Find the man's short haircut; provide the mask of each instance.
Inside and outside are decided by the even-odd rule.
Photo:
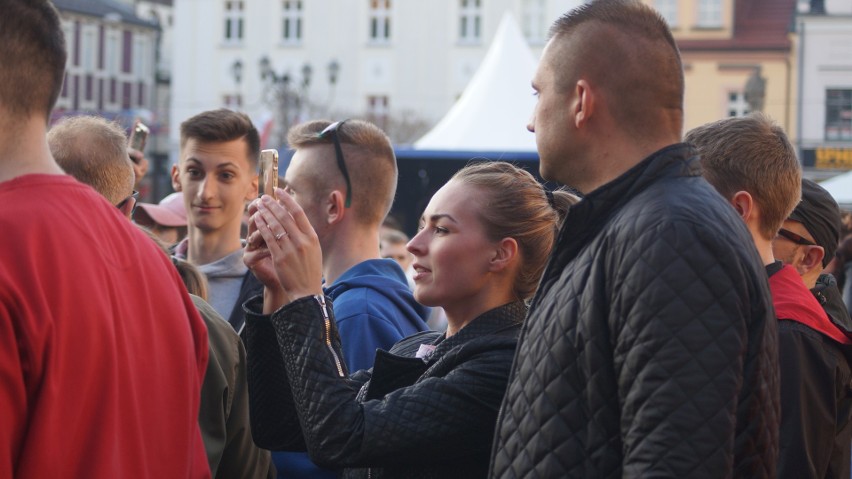
[[[672,111],[682,120],[684,89],[683,67],[677,45],[666,22],[656,10],[636,0],[594,0],[568,12],[555,21],[548,33],[554,42],[571,38],[572,42],[570,53],[557,56],[556,88],[563,92],[571,90],[579,79],[584,78],[603,90],[612,115],[627,131],[637,135],[645,134],[655,127],[654,122],[648,122],[649,112],[664,110]]]
[[[351,184],[352,209],[357,219],[363,224],[380,225],[390,210],[395,195],[398,173],[396,159],[390,139],[381,129],[369,122],[353,119],[345,122],[337,131]],[[345,192],[346,187],[344,177],[337,164],[333,135],[327,135],[321,138],[319,134],[332,123],[325,120],[317,120],[296,125],[289,130],[287,139],[289,146],[296,150],[321,145],[326,146],[323,164],[310,169],[314,182],[315,193],[321,197],[326,195],[335,189]]]
[[[115,205],[127,198],[132,192],[135,181],[135,176],[127,150],[127,139],[123,129],[117,124],[96,116],[77,116],[64,119],[49,130],[47,138],[52,155],[63,170],[81,182],[89,185]]]
[[[0,74],[0,107],[12,115],[30,118],[33,114],[42,115],[48,119],[61,90],[64,76],[66,60],[66,47],[58,13],[52,3],[46,0],[0,0]]]
[[[256,166],[260,151],[260,138],[257,130],[250,119],[246,114],[226,109],[217,109],[200,113],[184,121],[180,128],[180,145],[182,149],[189,139],[194,139],[202,143],[219,143],[242,139],[247,143],[250,165]]]
[[[761,112],[744,117],[724,119],[698,127],[687,133],[683,141],[695,146],[699,151],[705,179],[724,197],[730,201],[738,191],[747,191],[760,208],[760,233],[767,239],[772,239],[800,200],[802,170],[794,149],[783,129]]]

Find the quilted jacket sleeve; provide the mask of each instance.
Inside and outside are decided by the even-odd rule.
[[[330,328],[326,329],[320,304],[313,298],[303,298],[287,306],[273,315],[273,320],[308,450],[312,460],[323,467],[350,467],[430,464],[437,458],[450,459],[489,449],[499,404],[506,386],[514,349],[514,340],[508,341],[506,347],[495,347],[483,354],[473,354],[442,377],[432,377],[389,393],[382,398],[359,403],[356,399],[357,390],[341,375],[337,363],[340,353],[335,340],[336,333],[331,309]]]
[[[269,315],[262,315],[262,297],[258,296],[246,302],[245,348],[247,355],[247,376],[249,393],[251,430],[255,443],[261,447],[272,450],[306,451],[296,413],[288,380]]]
[[[751,283],[734,253],[735,245],[727,245],[715,235],[693,224],[681,221],[664,223],[637,233],[630,244],[616,246],[607,267],[612,269],[610,330],[619,398],[624,477],[721,477],[731,474],[736,424],[735,410],[742,385],[750,310],[749,292],[734,286]]]

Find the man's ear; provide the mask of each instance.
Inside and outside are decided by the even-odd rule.
[[[345,195],[339,190],[333,190],[327,195],[325,209],[327,218],[326,219],[328,224],[334,224],[342,221],[346,213],[345,202]]]
[[[730,200],[731,204],[744,221],[748,223],[754,213],[754,202],[752,196],[747,191],[739,191],[734,194]]]
[[[504,238],[497,243],[492,257],[489,263],[489,271],[494,272],[502,271],[514,264],[519,252],[517,241],[513,238]]]
[[[804,275],[810,271],[814,270],[823,271],[823,266],[822,261],[825,254],[824,248],[820,246],[804,246],[805,253],[800,263],[795,266],[800,275]]]
[[[181,192],[182,188],[179,179],[180,172],[177,164],[173,164],[171,171],[171,180],[173,188],[176,192]]]
[[[575,127],[580,128],[586,125],[594,112],[596,104],[596,98],[595,94],[586,80],[580,79],[575,86],[575,95],[572,113],[574,115]]]
[[[245,199],[247,201],[252,201],[258,197],[259,185],[259,179],[258,175],[254,175],[251,183],[251,187]],[[268,193],[271,195],[273,192]]]

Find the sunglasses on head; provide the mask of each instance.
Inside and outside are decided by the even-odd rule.
[[[345,202],[345,207],[348,208],[351,206],[351,201],[352,191],[350,179],[344,159],[343,152],[339,137],[339,131],[342,126],[347,120],[342,120],[331,124],[321,132],[317,136],[322,139],[332,136],[334,142],[337,164],[345,180],[347,190]]]
[[[794,243],[799,245],[812,246],[816,246],[816,243],[812,242],[797,234],[783,228],[778,231],[778,236],[784,237]]]

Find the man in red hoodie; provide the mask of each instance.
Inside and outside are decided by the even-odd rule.
[[[89,187],[64,174],[51,155],[46,137],[48,120],[63,83],[67,55],[58,13],[48,0],[0,0],[0,233],[0,476],[4,478],[207,478],[210,474],[198,424],[200,388],[208,360],[207,331],[169,259],[112,204]]]
[[[833,324],[815,296],[809,291],[796,268],[775,259],[772,244],[777,235],[804,244],[805,239],[781,227],[802,197],[801,168],[794,150],[783,130],[761,113],[740,118],[730,118],[701,126],[687,133],[685,141],[692,144],[699,150],[705,178],[726,198],[742,217],[752,235],[755,246],[766,266],[774,306],[779,323],[779,355],[781,367],[781,420],[778,471],[778,478],[800,478],[849,477],[849,434],[842,434],[846,443],[836,447],[845,449],[845,461],[830,461],[838,427],[847,426],[849,411],[835,409],[836,394],[849,395],[849,374],[847,366],[845,382],[839,381],[832,371],[827,371],[821,362],[826,344],[850,344],[849,338]],[[837,423],[842,414],[848,418]]]

